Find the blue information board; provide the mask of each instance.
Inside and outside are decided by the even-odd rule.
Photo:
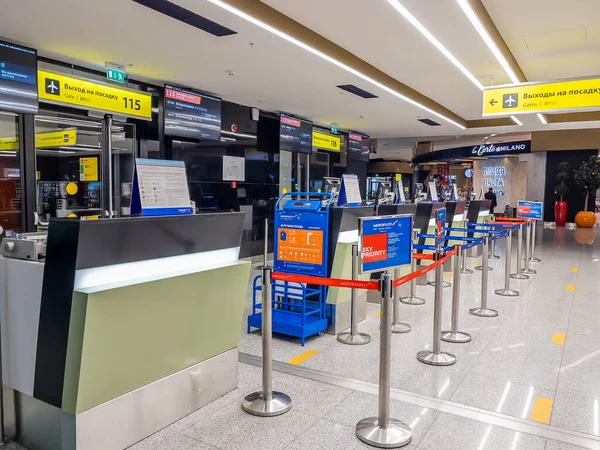
[[[274,260],[274,271],[327,277],[329,207],[333,199],[332,195],[328,193],[288,193],[281,196],[277,203],[275,213]],[[319,200],[292,199],[291,196],[300,196],[319,197]],[[322,199],[328,200],[325,206]]]
[[[172,215],[187,215],[192,214],[185,165],[183,161],[143,159],[137,158],[135,162],[130,211],[131,215],[153,216]]]
[[[410,264],[412,251],[412,233],[413,219],[412,215],[393,215],[359,219],[359,227],[361,243],[361,261],[360,265],[361,273],[387,269],[403,265]]]
[[[542,220],[543,216],[543,203],[541,202],[524,201],[520,200],[517,205],[517,217],[522,218],[538,220]]]
[[[445,232],[446,224],[446,208],[439,208],[436,212],[435,235],[435,247],[439,248],[444,245],[446,230]]]

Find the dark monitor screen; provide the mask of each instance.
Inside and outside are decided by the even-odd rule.
[[[219,98],[174,86],[165,85],[165,119],[164,134],[168,135],[195,139],[216,140],[220,140],[221,132],[221,99]]]
[[[33,49],[2,41],[0,41],[0,110],[5,110],[18,113],[23,113],[36,114],[38,110],[37,63],[37,51]]]
[[[348,145],[347,149],[348,157],[355,160],[360,161],[369,161],[370,146],[370,137],[366,135],[359,133],[350,131],[348,134]]]
[[[312,122],[283,114],[280,117],[280,150],[301,153],[312,154]]]

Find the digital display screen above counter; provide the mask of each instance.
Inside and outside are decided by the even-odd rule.
[[[355,160],[369,162],[370,144],[370,137],[366,135],[350,131],[348,134],[348,158]]]
[[[216,140],[220,140],[221,120],[221,99],[219,98],[169,85],[165,85],[165,134],[175,136],[195,139]]]
[[[37,51],[33,49],[2,41],[0,41],[0,110],[5,110],[18,113],[23,113],[36,114],[38,110],[37,63]]]
[[[301,153],[312,154],[312,130],[313,126],[312,122],[282,114],[280,117],[280,150]]]

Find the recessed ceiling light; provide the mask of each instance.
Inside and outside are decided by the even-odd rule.
[[[543,114],[539,113],[538,112],[537,116],[542,123],[542,124],[546,125],[548,123],[546,118]]]
[[[209,2],[228,11],[229,12],[260,27],[265,30],[272,33],[289,42],[329,62],[350,73],[399,98],[440,118],[464,130],[466,127],[447,117],[402,94],[357,70],[330,56],[291,36],[272,26],[267,24],[256,18],[236,8],[221,0],[206,0]]]
[[[457,0],[457,2],[480,36],[486,44],[502,67],[508,75],[512,82],[516,84],[521,82],[521,81],[513,70],[508,62],[490,35],[486,28],[470,5],[469,0]]]
[[[523,124],[522,122],[517,119],[514,115],[511,115],[510,117],[516,125],[522,126]]]
[[[432,44],[475,85],[483,91],[484,87],[479,80],[464,67],[453,54],[449,52],[418,20],[397,0],[388,0],[388,3],[407,20]]]

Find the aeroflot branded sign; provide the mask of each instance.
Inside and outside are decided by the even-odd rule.
[[[362,273],[396,267],[411,263],[412,235],[412,215],[396,215],[394,216],[381,216],[373,218],[359,218],[361,254],[360,272]]]

